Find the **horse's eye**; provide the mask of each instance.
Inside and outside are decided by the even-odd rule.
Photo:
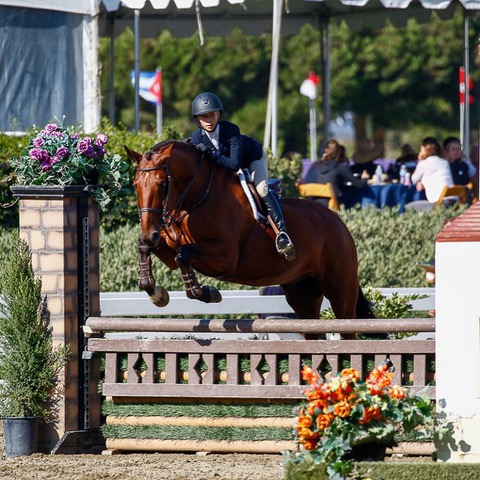
[[[159,185],[159,190],[161,193],[165,193],[167,190],[167,182],[161,182]]]

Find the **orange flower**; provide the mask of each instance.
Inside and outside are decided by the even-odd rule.
[[[310,401],[307,407],[307,410],[308,414],[313,415],[315,414],[315,410],[317,409],[321,411],[322,411],[329,405],[322,399],[316,399],[318,400]]]
[[[364,411],[362,419],[359,420],[359,423],[362,424],[368,423],[373,420],[382,418],[381,412],[379,407],[375,406],[376,407],[366,407]]]
[[[360,374],[356,369],[352,368],[346,368],[348,369],[343,369],[340,374],[341,377],[344,377],[354,382],[358,381],[360,377]]]
[[[305,365],[303,369],[302,370],[302,379],[310,384],[313,384],[318,383],[320,377],[319,376],[318,372],[314,370],[310,367],[306,365]]]
[[[333,414],[341,418],[345,418],[346,417],[350,414],[351,410],[351,405],[346,401],[342,401],[338,402],[334,405]]]
[[[392,398],[398,399],[402,399],[406,398],[406,392],[405,388],[404,388],[399,385],[395,385],[389,389],[389,393]]]
[[[332,420],[332,416],[328,414],[322,414],[317,417],[317,425],[318,429],[322,431],[324,430],[331,424]]]
[[[307,427],[311,427],[313,423],[312,418],[309,416],[303,415],[297,418],[297,429],[302,429]]]
[[[310,440],[303,442],[303,445],[306,450],[314,450],[316,447],[318,442],[315,440]]]

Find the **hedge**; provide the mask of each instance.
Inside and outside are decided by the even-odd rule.
[[[357,245],[359,261],[359,277],[361,286],[370,285],[377,288],[404,287],[425,287],[425,271],[417,266],[417,262],[429,260],[435,256],[435,236],[442,228],[447,218],[452,218],[462,211],[442,208],[426,212],[408,212],[399,215],[394,209],[383,209],[368,208],[360,209],[341,210],[340,214],[353,236]],[[113,230],[109,227],[101,226],[100,247],[101,292],[138,291],[137,242],[140,227],[136,224],[119,225]],[[153,258],[153,270],[157,282],[169,290],[183,290],[183,284],[179,270],[171,271],[158,260]],[[199,280],[210,284],[220,289],[246,289],[251,288],[206,278],[198,274]],[[6,248],[5,235],[7,230],[0,229],[0,255]]]

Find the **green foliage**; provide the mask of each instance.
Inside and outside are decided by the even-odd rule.
[[[477,480],[480,463],[429,462],[408,461],[410,462],[362,462],[356,464],[356,472],[355,480],[363,479],[388,480],[410,480],[413,478],[416,480]],[[328,480],[325,465],[306,461],[300,464],[295,464],[290,459],[286,459],[284,466],[284,480]]]
[[[31,262],[31,254],[27,243],[16,234],[11,234],[8,252],[2,259],[0,270],[0,293],[5,301],[0,306],[0,312],[4,318],[0,319],[0,378],[5,382],[0,389],[0,411],[3,416],[37,416],[44,417],[48,414],[47,405],[57,381],[57,376],[67,360],[69,349],[65,346],[53,348],[52,330],[49,326],[46,300],[41,299],[41,280],[33,274]]]

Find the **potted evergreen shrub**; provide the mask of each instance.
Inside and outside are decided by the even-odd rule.
[[[46,299],[42,299],[41,292],[42,281],[33,272],[31,260],[31,252],[26,242],[16,232],[10,235],[8,252],[0,262],[0,329],[0,412],[3,421],[6,456],[19,456],[33,453],[37,450],[38,440],[38,421],[47,420],[52,411],[49,403],[54,395],[60,371],[67,361],[69,353],[69,346],[53,346],[52,332],[49,323]]]

